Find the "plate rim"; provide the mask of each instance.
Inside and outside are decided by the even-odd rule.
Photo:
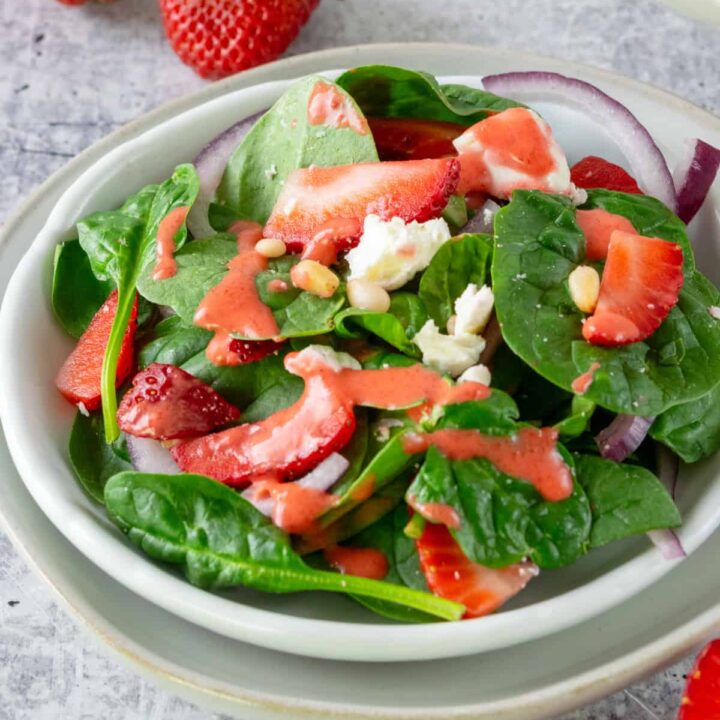
[[[164,115],[177,113],[186,103],[197,104],[207,101],[220,94],[254,84],[256,76],[295,66],[316,58],[335,57],[338,53],[364,51],[382,52],[399,48],[421,50],[436,48],[446,53],[453,50],[471,49],[475,51],[479,49],[490,50],[481,46],[431,43],[385,43],[379,44],[353,46],[310,53],[283,60],[189,94],[165,104],[112,133],[81,153],[42,183],[6,220],[0,232],[0,244],[4,244],[12,233],[16,225],[28,214],[35,198],[52,186],[60,185],[77,168],[90,159],[93,154],[105,154],[107,146],[112,145],[125,134],[132,134],[139,125],[161,123]],[[639,653],[646,657],[648,653],[658,658],[657,662],[668,660],[668,654],[683,653],[720,621],[720,602],[712,610],[708,610],[663,638],[624,657],[631,658]],[[72,603],[27,550],[0,506],[0,516],[14,544],[29,563],[61,597],[73,614],[87,624],[108,643],[111,637],[85,618],[81,610]],[[712,114],[663,90],[591,66],[583,65],[594,72],[606,76],[614,82],[621,81],[644,89],[653,88],[656,92],[669,97],[714,122],[718,121]],[[543,61],[559,61],[552,58],[544,58],[538,55],[524,53],[513,56],[521,61],[527,58]],[[578,677],[578,681],[602,671],[596,669]],[[647,670],[629,668],[627,672],[636,674]],[[463,706],[461,717],[465,717],[470,706]],[[606,666],[618,666],[620,660],[610,662]],[[208,692],[207,687],[197,685],[199,691]],[[112,644],[118,652],[124,652],[119,645]],[[126,654],[135,655],[129,647]],[[443,710],[443,717],[448,717],[447,711]],[[387,717],[400,717],[396,713]],[[600,694],[607,691],[607,684]],[[214,91],[221,85],[222,91]],[[243,702],[252,701],[240,698]],[[176,682],[183,682],[181,677]],[[565,63],[570,61],[558,60]],[[611,684],[616,681],[608,680]],[[552,685],[547,688],[557,687]]]

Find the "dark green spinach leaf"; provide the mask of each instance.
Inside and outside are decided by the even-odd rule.
[[[418,293],[430,316],[440,328],[445,328],[449,319],[454,313],[454,302],[463,292],[469,284],[473,283],[480,287],[489,280],[489,273],[492,256],[492,240],[489,236],[478,234],[464,234],[444,244],[434,256],[428,267],[421,276]]]
[[[599,547],[614,541],[657,529],[677,527],[681,522],[680,513],[666,489],[654,475],[644,468],[634,465],[620,464],[597,457],[579,455],[575,457],[578,480],[585,490],[589,499],[593,520],[590,542],[590,547]]]
[[[154,559],[181,566],[190,582],[204,588],[220,588],[241,585],[269,592],[293,592],[305,590],[322,590],[370,597],[407,606],[445,619],[459,619],[463,611],[461,606],[425,593],[386,583],[311,569],[293,550],[288,537],[237,493],[222,484],[203,476],[184,474],[170,476],[123,472],[110,479],[105,488],[105,500],[109,515],[135,544]]]
[[[720,383],[699,398],[690,402],[677,405],[667,410],[656,419],[650,430],[651,437],[667,446],[689,464],[708,457],[720,450]]]
[[[165,280],[153,280],[151,267],[143,273],[138,284],[139,291],[154,303],[172,307],[185,323],[191,324],[198,306],[209,290],[220,282],[227,272],[227,265],[237,254],[236,239],[229,235],[218,235],[213,237],[189,243],[176,254],[177,272],[173,277]],[[344,289],[340,287],[331,298],[321,298],[306,292],[301,292],[291,286],[289,273],[290,268],[300,260],[294,256],[286,256],[269,262],[268,270],[258,275],[256,283],[261,299],[270,306],[278,326],[280,336],[288,338],[315,335],[329,332],[333,327],[333,317],[345,302]],[[286,279],[289,288],[287,292],[271,293],[267,291],[268,280],[277,278]]]
[[[57,319],[68,334],[75,338],[79,338],[84,333],[95,314],[115,287],[113,281],[99,281],[92,272],[89,259],[78,240],[70,240],[58,244],[55,248],[51,297],[53,310]]]
[[[684,285],[678,303],[658,330],[648,340],[617,348],[604,348],[586,343],[581,334],[583,316],[571,300],[567,287],[568,274],[585,259],[584,236],[575,222],[574,211],[569,200],[535,191],[516,191],[510,204],[497,213],[495,221],[496,245],[492,271],[497,313],[505,340],[512,350],[542,376],[570,393],[573,380],[596,363],[600,365],[586,394],[587,399],[614,412],[630,414],[655,415],[674,405],[702,396],[720,381],[720,325],[707,312],[708,306],[718,303],[718,292],[706,279],[692,269],[692,260],[681,222],[658,201],[606,191],[590,191],[589,206],[602,205],[629,218],[640,231],[679,242],[685,249],[686,261]],[[676,352],[678,343],[683,345],[682,357]]]
[[[92,499],[99,503],[104,503],[103,491],[106,483],[113,475],[132,468],[125,451],[119,443],[123,436],[112,444],[107,444],[105,440],[102,413],[93,413],[87,417],[78,411],[71,430],[68,447],[69,458],[79,484]]]
[[[384,65],[367,65],[344,72],[337,81],[357,102],[367,116],[376,117],[401,117],[446,121],[467,125],[471,125],[493,113],[522,105],[514,101],[477,89],[461,85],[439,85],[433,76],[425,72]]]
[[[148,186],[132,197],[119,210],[96,213],[80,221],[77,225],[80,245],[87,254],[92,271],[99,281],[114,283],[118,290],[118,301],[116,313],[106,347],[102,369],[101,386],[103,415],[107,442],[111,442],[119,436],[116,416],[117,405],[115,388],[117,363],[123,339],[132,311],[138,279],[145,269],[152,265],[156,246],[157,231],[162,220],[173,209],[193,205],[199,189],[199,181],[193,165],[182,165],[177,167],[171,178],[159,185]],[[174,238],[177,248],[185,242],[187,231],[184,224]]]
[[[390,309],[385,313],[362,310],[354,307],[346,309],[336,315],[334,321],[336,334],[342,338],[360,338],[366,333],[373,335],[410,357],[419,358],[421,354],[418,348],[411,340],[429,318],[424,305],[417,295],[407,292],[397,292],[392,295]]]

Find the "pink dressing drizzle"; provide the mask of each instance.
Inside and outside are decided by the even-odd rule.
[[[594,380],[594,374],[601,366],[598,362],[593,362],[588,370],[580,375],[572,381],[571,385],[573,392],[579,395],[584,395],[592,384]]]
[[[437,448],[447,457],[454,460],[464,460],[481,457],[487,459],[501,471],[511,476],[531,483],[546,500],[553,501],[563,500],[571,495],[573,486],[572,474],[557,449],[558,432],[552,428],[523,427],[510,436],[491,436],[472,429],[444,429],[424,434],[406,435],[403,441],[405,452],[413,454],[427,450],[431,445]]]
[[[369,134],[369,127],[366,119],[357,111],[349,98],[344,95],[334,86],[320,79],[314,86],[308,102],[307,113],[308,122],[312,125],[325,125],[335,128],[349,128],[361,135]]]
[[[257,275],[267,269],[268,260],[254,251],[255,244],[262,236],[262,229],[260,225],[246,221],[239,221],[229,228],[236,234],[239,254],[228,263],[228,272],[217,285],[210,289],[199,305],[194,317],[194,324],[217,333],[206,350],[207,358],[215,364],[222,365],[231,364],[232,352],[229,348],[230,333],[236,333],[251,338],[262,339],[278,337],[279,329],[271,310],[260,298],[255,283]]]
[[[175,236],[182,227],[190,208],[189,206],[182,206],[172,210],[163,218],[158,227],[156,245],[157,258],[153,274],[153,280],[162,280],[172,278],[177,273],[177,266],[174,258],[175,244]]]

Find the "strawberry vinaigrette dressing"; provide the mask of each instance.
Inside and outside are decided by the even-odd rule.
[[[174,237],[183,225],[190,208],[189,206],[182,206],[172,210],[163,218],[158,227],[156,244],[157,250],[157,257],[152,280],[162,280],[171,278],[176,274],[177,268],[174,257],[175,245]]]
[[[386,577],[389,565],[385,554],[375,548],[364,548],[333,546],[325,550],[323,554],[326,561],[334,568],[343,574],[357,576],[377,580],[382,580]]]
[[[265,479],[254,483],[255,499],[259,501],[270,497],[273,501],[272,519],[274,524],[289,533],[294,534],[303,534],[311,532],[316,529],[315,524],[316,519],[328,509],[338,499],[334,495],[311,487],[307,487],[294,483],[284,483],[273,480]]]
[[[584,395],[593,383],[595,373],[601,366],[598,362],[593,362],[588,370],[580,375],[572,381],[571,385],[573,392],[579,395]]]
[[[369,134],[369,127],[366,119],[358,113],[349,98],[345,96],[334,86],[320,79],[314,86],[311,92],[307,108],[307,118],[310,125],[325,125],[335,128],[349,128],[361,135]]]
[[[465,460],[475,458],[485,458],[507,475],[530,482],[547,501],[559,501],[571,496],[573,484],[571,472],[557,449],[558,432],[554,429],[525,427],[508,436],[491,436],[472,429],[444,429],[424,434],[407,435],[404,439],[404,448],[407,453],[419,453],[433,445],[451,460]],[[415,507],[421,513],[421,507]]]
[[[262,339],[278,337],[279,329],[270,308],[261,301],[255,283],[256,276],[267,269],[268,260],[254,250],[255,243],[262,237],[262,227],[256,223],[241,220],[230,227],[229,231],[236,234],[239,254],[228,263],[228,272],[217,285],[210,289],[199,305],[194,317],[194,323],[200,327],[214,331],[216,335],[208,346],[206,353],[209,360],[218,365],[230,365],[233,357],[229,346],[231,333]]]
[[[408,505],[418,512],[422,517],[431,522],[437,524],[442,524],[451,529],[459,529],[461,525],[461,521],[459,515],[451,506],[441,503],[425,503],[419,502],[413,495],[407,498]]]

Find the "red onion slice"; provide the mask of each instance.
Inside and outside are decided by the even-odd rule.
[[[492,200],[487,200],[484,204],[461,230],[460,233],[476,233],[493,234],[493,229],[494,217],[496,213],[500,208],[498,204]]]
[[[200,187],[198,196],[187,217],[187,227],[195,239],[207,237],[216,233],[209,222],[208,215],[209,207],[222,178],[226,166],[232,154],[245,136],[263,113],[257,113],[235,124],[212,140],[197,156],[193,162],[198,174]]]
[[[483,86],[488,91],[527,102],[536,101],[558,100],[585,113],[589,117],[597,120],[598,124],[618,146],[628,161],[633,175],[645,193],[657,198],[674,211],[677,206],[677,199],[672,177],[662,153],[648,131],[626,107],[590,83],[553,72],[532,71],[528,72],[513,72],[483,77]]]
[[[595,438],[596,443],[602,457],[617,462],[622,462],[639,447],[645,438],[655,417],[645,417],[633,415],[624,415],[620,414],[603,430]]]
[[[162,474],[176,474],[180,471],[169,450],[162,445],[159,441],[147,438],[143,438],[127,435],[127,447],[133,467],[139,472]]]
[[[341,478],[350,465],[349,461],[339,453],[333,453],[310,472],[294,482],[299,486],[325,492]],[[258,498],[255,486],[251,485],[240,494],[265,516],[271,517],[274,507],[274,499],[270,496]]]
[[[650,530],[647,534],[653,543],[660,551],[663,556],[666,560],[673,560],[683,558],[688,556],[677,534],[671,529]]]
[[[677,194],[677,214],[686,224],[690,223],[702,205],[714,181],[720,166],[720,149],[713,146],[699,139],[686,141],[686,150],[674,173],[674,182]]]

